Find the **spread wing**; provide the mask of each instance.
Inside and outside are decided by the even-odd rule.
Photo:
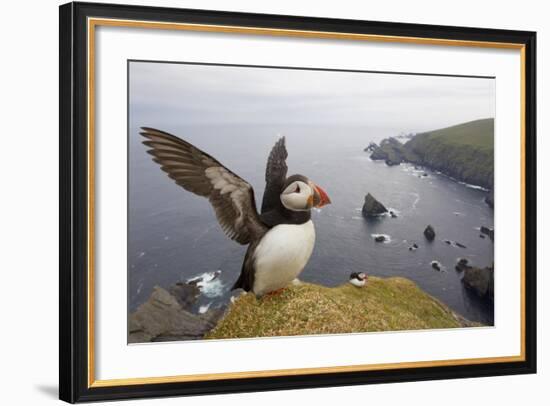
[[[286,179],[287,171],[286,159],[288,155],[285,144],[285,137],[281,137],[275,144],[272,149],[268,158],[265,176],[266,186],[263,198],[261,212],[264,213],[269,211],[280,205],[280,195]]]
[[[251,239],[260,237],[268,230],[260,221],[256,208],[253,189],[250,184],[232,172],[211,156],[185,141],[173,135],[152,128],[142,127],[141,135],[147,139],[143,143],[150,148],[147,152],[153,156],[153,160],[160,165],[162,170],[181,187],[197,195],[208,198],[214,209],[217,219],[226,235],[241,244],[249,244]]]

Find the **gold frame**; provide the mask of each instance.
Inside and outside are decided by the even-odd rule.
[[[89,18],[87,23],[88,89],[88,269],[87,277],[88,293],[88,372],[88,388],[201,381],[209,381],[223,379],[288,376],[382,370],[389,370],[399,368],[416,368],[516,362],[526,361],[525,327],[525,168],[526,160],[525,141],[526,127],[525,116],[526,48],[524,44],[515,43],[474,41],[349,33],[279,29],[218,25],[175,23],[103,18]],[[95,285],[94,272],[94,241],[95,211],[94,202],[95,180],[95,152],[94,148],[95,124],[95,32],[96,26],[107,26],[224,33],[328,39],[449,46],[507,49],[519,50],[521,69],[520,77],[521,85],[520,117],[521,133],[521,232],[520,309],[521,349],[519,355],[513,356],[407,362],[308,368],[184,375],[100,380],[95,380],[95,340],[94,289]]]

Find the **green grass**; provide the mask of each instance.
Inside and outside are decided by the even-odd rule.
[[[318,285],[304,283],[300,285],[287,287],[283,292],[275,296],[268,296],[258,299],[251,293],[239,297],[216,327],[205,337],[213,339],[302,335],[429,329],[462,327],[466,325],[474,325],[457,315],[436,299],[422,291],[417,285],[408,279],[396,277],[385,279],[370,276],[368,285],[361,289],[347,283],[338,287],[330,288]]]
[[[494,118],[478,120],[419,134],[405,144],[404,148],[407,160],[438,170],[462,181],[483,186],[489,188],[493,188],[494,170]]]
[[[492,152],[494,147],[494,119],[482,119],[424,133],[429,140],[441,142],[447,144],[461,146],[470,146]]]

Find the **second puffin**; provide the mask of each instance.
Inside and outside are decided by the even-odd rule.
[[[242,288],[259,296],[282,289],[299,276],[306,265],[312,253],[315,241],[315,231],[311,218],[310,209],[330,204],[330,199],[324,190],[306,177],[298,174],[287,177],[285,137],[279,139],[272,149],[268,159],[265,177],[266,184],[260,215],[257,210],[252,186],[208,154],[176,136],[152,128],[142,127],[141,135],[147,139],[143,143],[150,148],[148,152],[175,183],[197,195],[207,197],[214,209],[217,219],[226,235],[241,244],[248,246],[239,278],[232,289]]]

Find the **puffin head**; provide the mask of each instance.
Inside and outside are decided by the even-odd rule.
[[[332,202],[325,191],[306,177],[302,175],[292,175],[286,179],[280,198],[283,205],[286,209],[293,211],[308,211],[315,207],[315,208],[319,208]]]
[[[368,278],[368,276],[363,272],[356,273],[358,272],[354,272],[350,274],[350,280],[366,281]]]

